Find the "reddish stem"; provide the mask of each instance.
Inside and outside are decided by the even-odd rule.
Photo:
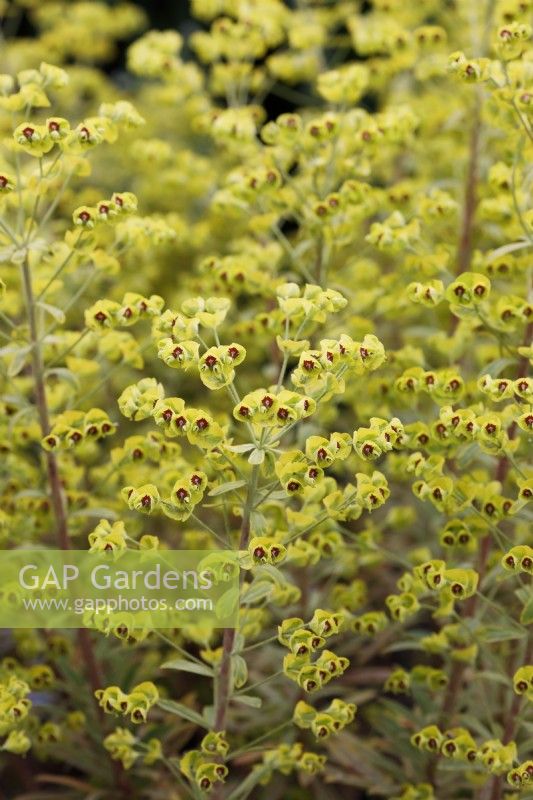
[[[44,368],[35,309],[35,305],[29,265],[26,258],[22,266],[22,276],[25,295],[32,348],[32,372],[34,381],[36,402],[42,437],[48,436],[50,432],[50,423],[44,376]],[[68,519],[56,454],[47,451],[46,458],[47,472],[52,504],[56,526],[58,544],[62,550],[71,550],[71,544],[68,529]],[[100,669],[95,657],[88,631],[80,628],[78,635],[80,649],[90,682],[93,691],[103,686],[103,680]]]
[[[479,95],[477,94],[473,111],[469,147],[469,155],[464,194],[462,225],[457,257],[457,274],[469,270],[472,252],[475,214],[477,205],[477,191],[480,145],[481,119],[481,104]]]

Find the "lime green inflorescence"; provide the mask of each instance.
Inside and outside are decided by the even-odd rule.
[[[380,797],[397,800],[516,800],[533,796],[533,625],[532,441],[533,0],[352,0],[190,0],[191,33],[154,29],[136,2],[0,0],[0,548],[84,549],[119,560],[126,551],[211,550],[205,565],[218,583],[240,576],[238,628],[221,630],[207,616],[178,630],[137,628],[129,616],[82,631],[6,630],[0,654],[0,784],[9,797],[106,797],[241,800]],[[107,69],[125,49],[124,73],[115,81]]]

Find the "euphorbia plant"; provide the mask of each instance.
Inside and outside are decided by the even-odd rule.
[[[95,550],[218,549],[212,570],[223,572],[225,550],[240,554],[239,627],[222,630],[209,623],[166,631],[102,625],[104,636],[82,633],[81,648],[103,716],[90,759],[65,740],[67,727],[88,742],[82,710],[98,719],[89,691],[80,693],[63,655],[69,637],[16,636],[3,667],[1,732],[6,751],[55,757],[59,774],[74,764],[88,786],[155,799],[161,788],[184,797],[367,796],[420,800],[435,798],[509,798],[531,785],[530,713],[533,544],[529,526],[533,478],[527,459],[532,426],[530,254],[533,237],[529,160],[532,152],[530,2],[455,3],[289,4],[196,1],[191,11],[204,24],[188,41],[202,67],[181,57],[182,38],[174,31],[148,31],[129,47],[127,63],[137,81],[130,97],[121,96],[97,71],[74,66],[70,85],[90,87],[98,103],[68,122],[69,85],[42,114],[70,71],[29,62],[14,83],[2,78],[1,234],[4,252],[2,319],[6,462],[2,519],[5,547],[52,542]],[[102,4],[63,4],[73,30],[105,28],[108,43],[121,36]],[[62,26],[51,9],[33,11],[36,53]],[[62,701],[55,709],[32,710],[28,694],[50,687]],[[95,755],[102,742],[117,768],[113,775]],[[140,22],[126,6],[121,11],[124,35]],[[288,103],[282,114],[269,113],[276,93]],[[84,56],[58,46],[57,59]]]

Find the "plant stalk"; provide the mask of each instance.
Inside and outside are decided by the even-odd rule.
[[[469,269],[472,254],[474,226],[477,203],[477,189],[479,165],[481,125],[481,98],[477,92],[473,110],[469,146],[469,155],[465,182],[462,223],[457,258],[457,274],[461,274]]]
[[[220,668],[216,681],[214,730],[218,732],[224,731],[226,727],[227,713],[231,697],[232,681],[232,657],[236,635],[236,628],[225,628],[223,635],[223,650]],[[250,521],[259,475],[259,465],[253,465],[243,514],[239,544],[239,551],[247,548],[250,532]],[[218,787],[215,800],[220,796],[220,787]]]
[[[27,256],[22,264],[22,280],[32,347],[32,368],[35,390],[36,403],[42,436],[46,437],[50,432],[50,419],[44,377],[44,368],[29,264]],[[68,529],[68,519],[56,455],[52,452],[46,452],[46,462],[51,499],[56,525],[56,533],[59,546],[62,550],[72,550]],[[93,648],[88,631],[81,628],[78,632],[79,647],[93,691],[103,686],[103,678]]]

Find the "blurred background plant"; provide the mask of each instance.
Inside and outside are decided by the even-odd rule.
[[[1,791],[9,798],[201,797],[368,798],[492,800],[531,797],[531,538],[532,475],[526,459],[531,438],[531,251],[532,57],[530,0],[321,2],[202,0],[185,3],[0,2],[2,33],[0,56],[0,195],[2,442],[0,533],[3,547],[238,547],[243,553],[241,624],[237,632],[192,628],[161,633],[117,626],[110,634],[25,631],[4,632],[0,673]]]

